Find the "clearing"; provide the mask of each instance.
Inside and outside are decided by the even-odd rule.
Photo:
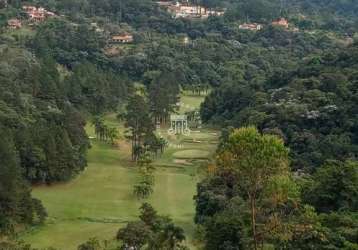
[[[113,147],[93,139],[92,146],[88,154],[88,168],[75,179],[67,183],[44,186],[34,187],[33,196],[41,200],[48,211],[49,216],[45,225],[33,228],[22,235],[21,239],[37,248],[43,248],[51,246],[63,250],[74,250],[80,244],[93,237],[105,240],[110,240],[114,238],[118,229],[128,221],[137,219],[138,212],[141,202],[137,200],[133,194],[133,185],[138,177],[138,169],[130,160],[130,146],[122,139],[118,147]],[[169,145],[163,155],[154,162],[157,167],[154,193],[148,200],[160,214],[171,216],[177,224],[185,229],[190,248],[195,249],[192,242],[194,230],[193,216],[195,211],[193,197],[196,191],[196,184],[200,178],[199,174],[200,166],[209,160],[216,147],[217,138],[215,131],[204,129],[189,136],[167,136],[167,128],[162,128],[159,132],[169,141]],[[203,99],[202,97],[184,97],[180,100],[189,107],[197,107]],[[122,133],[124,127],[116,120],[114,115],[110,115],[105,118],[109,126],[117,126]],[[87,125],[88,136],[94,137],[93,127]]]

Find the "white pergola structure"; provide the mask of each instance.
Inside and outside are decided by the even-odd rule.
[[[171,115],[170,118],[171,126],[169,130],[168,129],[168,134],[179,134],[188,135],[190,134],[190,130],[188,127],[187,115]]]

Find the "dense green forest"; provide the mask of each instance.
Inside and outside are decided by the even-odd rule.
[[[265,247],[272,249],[357,249],[358,167],[358,4],[355,0],[205,0],[189,2],[212,9],[225,9],[225,15],[199,19],[174,18],[153,0],[35,0],[31,1],[11,0],[0,0],[0,249],[3,240],[8,242],[22,226],[41,224],[46,218],[47,213],[41,202],[31,197],[31,185],[70,181],[87,167],[86,154],[91,145],[85,130],[86,122],[93,116],[98,135],[101,128],[98,117],[108,112],[118,113],[131,133],[128,138],[132,143],[132,159],[137,162],[145,156],[146,150],[153,152],[163,151],[165,143],[154,135],[154,125],[167,123],[169,115],[176,112],[180,93],[187,90],[194,95],[208,94],[201,106],[200,115],[204,124],[222,130],[214,169],[199,182],[195,202],[198,240],[205,249],[257,249]],[[140,222],[128,223],[127,228],[119,231],[117,237],[129,246],[150,246],[154,249],[186,249],[181,243],[185,238],[181,228],[174,225],[171,219],[157,215],[152,207],[147,204],[142,206],[142,213],[151,213],[153,221],[148,221],[143,217]],[[53,17],[31,26],[22,7],[27,4],[41,6],[57,14]],[[114,46],[110,38],[117,33],[131,33],[134,38],[133,43]],[[239,25],[245,22],[255,22],[265,25],[260,31],[241,30]],[[286,17],[291,25],[288,29],[271,25],[272,21],[281,17]],[[24,26],[16,31],[7,27],[8,21],[14,18],[21,20]],[[105,249],[97,241],[82,244],[79,249]],[[11,243],[4,243],[5,249],[19,249]],[[143,238],[137,242],[135,238],[139,230]],[[253,175],[261,180],[254,184]],[[163,245],[154,246],[155,239]],[[249,185],[256,185],[254,193]]]
[[[357,89],[357,83],[358,63],[357,58],[358,46],[356,44],[338,52],[330,52],[318,56],[307,58],[298,66],[299,69],[289,72],[275,72],[262,87],[248,81],[243,81],[240,85],[227,82],[219,88],[211,93],[202,106],[202,115],[205,121],[217,122],[236,127],[248,125],[255,125],[263,131],[276,134],[284,139],[291,150],[291,154],[294,169],[304,169],[309,171],[330,159],[344,160],[348,158],[356,158],[358,153],[356,132],[358,124],[357,115],[358,96]]]

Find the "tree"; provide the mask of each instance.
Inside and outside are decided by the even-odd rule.
[[[112,145],[115,145],[116,140],[120,139],[119,138],[119,133],[117,128],[111,127],[113,128],[107,128],[107,133],[108,139]]]
[[[179,84],[177,83],[175,75],[173,73],[165,72],[156,77],[151,83],[148,88],[149,99],[150,105],[150,109],[156,123],[158,122],[162,123],[166,123],[169,114],[175,111],[177,107],[176,105],[179,99],[178,94],[179,96]]]
[[[228,140],[219,151],[218,156],[218,165],[222,168],[232,169],[238,175],[238,185],[243,197],[247,200],[251,216],[251,228],[252,240],[255,250],[258,249],[260,242],[263,242],[267,232],[271,232],[275,230],[280,230],[281,224],[283,220],[280,208],[284,204],[297,195],[294,185],[289,177],[288,158],[288,150],[284,145],[283,141],[276,136],[260,134],[256,129],[252,127],[236,129],[229,137]]]
[[[185,239],[184,231],[182,228],[175,225],[170,218],[162,216],[157,215],[157,213],[151,205],[147,203],[143,203],[140,209],[141,213],[139,217],[142,220],[135,222],[129,222],[125,228],[119,230],[117,235],[117,239],[122,241],[123,245],[126,249],[131,248],[137,249],[141,249],[142,246],[147,245],[147,249],[169,250],[184,249],[188,249],[182,244]]]
[[[313,173],[312,180],[304,190],[304,194],[303,196],[305,201],[315,207],[320,212],[345,211],[357,211],[358,207],[358,162],[354,161],[338,162],[340,161],[330,161],[318,169],[316,173]]]
[[[0,235],[12,235],[16,226],[23,224],[28,224],[43,223],[47,215],[46,211],[39,200],[31,198],[30,188],[22,178],[17,151],[11,137],[11,132],[0,125],[0,160]]]
[[[163,228],[161,233],[160,233],[156,239],[157,242],[160,242],[159,246],[161,246],[157,249],[168,250],[175,250],[180,248],[181,244],[186,238],[184,232],[184,230],[180,227],[173,225],[175,224],[171,222],[166,224]]]
[[[158,217],[157,211],[148,203],[143,203],[140,208],[140,217],[139,215],[140,220],[144,222],[144,223],[152,228],[153,228],[156,226],[156,222]]]
[[[101,250],[104,248],[102,248],[100,243],[98,239],[94,238],[92,238],[87,241],[87,242],[82,244],[78,246],[78,250]]]
[[[143,149],[143,145],[146,137],[152,136],[154,130],[154,126],[150,117],[149,112],[149,108],[143,97],[139,95],[135,95],[130,98],[127,105],[125,119],[126,120],[125,125],[129,130],[128,138],[130,138],[132,145],[132,160],[138,161],[142,153]]]
[[[154,191],[153,187],[155,183],[155,178],[154,174],[155,168],[151,165],[152,161],[148,152],[144,152],[146,153],[141,154],[138,164],[140,168],[140,180],[138,184],[134,185],[134,193],[138,199],[147,199]]]
[[[96,138],[101,139],[101,138],[103,134],[104,121],[103,117],[99,116],[94,116],[91,121],[92,125],[93,125],[95,130]]]
[[[205,241],[206,239],[205,249],[210,250],[223,249],[237,250],[241,249],[245,249],[246,241],[247,241],[245,233],[243,232],[245,228],[243,209],[240,205],[235,204],[237,201],[232,201],[229,208],[217,213],[212,217],[208,220],[205,229]]]
[[[134,185],[134,192],[135,196],[139,199],[146,199],[154,192],[153,188],[154,182],[153,177],[150,175],[142,175],[141,178],[140,182],[138,184]]]
[[[117,234],[117,240],[120,240],[125,248],[126,249],[139,249],[146,244],[150,236],[150,230],[147,225],[143,222],[141,221],[137,221],[139,222],[129,222],[126,227],[119,230]]]

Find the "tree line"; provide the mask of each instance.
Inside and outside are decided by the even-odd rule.
[[[203,122],[210,122],[237,127],[248,125],[255,125],[262,131],[276,134],[283,138],[287,146],[291,148],[290,155],[293,161],[293,169],[300,169],[309,172],[314,172],[317,167],[321,165],[327,160],[344,160],[357,157],[357,112],[356,108],[357,104],[356,76],[357,72],[357,44],[343,50],[329,52],[321,56],[307,58],[304,63],[299,69],[287,72],[278,71],[269,78],[264,85],[258,88],[252,81],[244,81],[240,84],[228,82],[212,92],[206,99],[201,110]]]

